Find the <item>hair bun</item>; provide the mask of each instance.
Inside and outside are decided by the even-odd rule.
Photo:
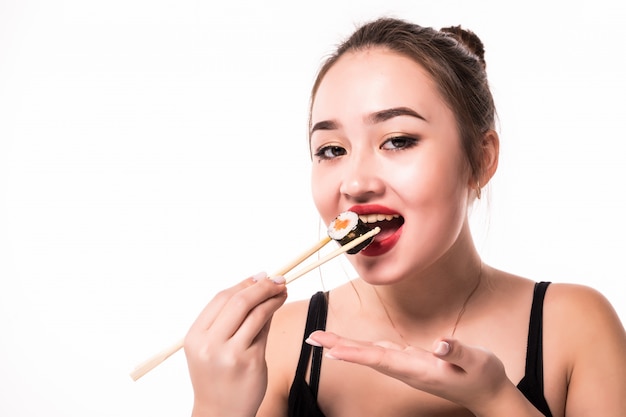
[[[467,49],[477,57],[482,64],[485,69],[486,67],[486,63],[484,55],[485,53],[484,46],[482,42],[478,36],[473,32],[469,30],[461,28],[461,26],[451,26],[440,29],[440,31],[450,34],[460,43],[464,45]]]

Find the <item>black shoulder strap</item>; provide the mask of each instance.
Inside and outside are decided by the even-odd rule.
[[[540,391],[543,392],[543,354],[542,350],[543,340],[543,304],[546,290],[550,282],[541,282],[535,283],[534,293],[531,310],[528,335],[528,339],[525,374],[532,377],[539,385]]]
[[[300,378],[305,379],[308,362],[311,357],[311,350],[313,350],[312,360],[309,385],[313,393],[315,398],[317,398],[321,368],[322,356],[323,349],[319,347],[314,347],[305,342],[306,338],[315,330],[325,330],[328,304],[328,293],[320,291],[311,297],[310,301],[302,346],[296,374]]]
[[[543,362],[543,305],[545,295],[549,282],[538,282],[535,285],[531,309],[530,321],[529,326],[525,370],[525,374],[517,387],[533,405],[547,417],[553,417],[544,395]]]

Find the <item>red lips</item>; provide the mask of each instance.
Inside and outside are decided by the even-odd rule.
[[[402,226],[404,223],[404,218],[396,211],[384,206],[378,205],[354,205],[349,210],[359,214],[363,218],[369,215],[379,214],[387,216],[382,220],[377,220],[373,222],[367,221],[368,226],[381,228],[381,232],[375,236],[374,241],[359,253],[365,256],[379,256],[391,250],[398,241],[402,233]],[[392,220],[388,220],[389,216],[393,216]]]

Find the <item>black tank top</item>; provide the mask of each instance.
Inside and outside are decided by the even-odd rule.
[[[313,295],[310,301],[301,352],[295,376],[290,391],[288,401],[288,417],[325,417],[317,402],[317,398],[322,358],[322,348],[312,346],[304,341],[314,330],[325,330],[328,304],[328,293],[320,291]],[[540,282],[535,284],[529,327],[526,362],[525,367],[525,375],[520,382],[517,387],[532,404],[547,417],[553,417],[544,396],[543,371],[542,334],[543,301],[549,282]],[[309,360],[311,361],[310,381],[306,383],[306,373]]]

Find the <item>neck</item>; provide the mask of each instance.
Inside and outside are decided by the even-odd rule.
[[[373,294],[372,305],[379,305],[383,313],[401,335],[414,333],[418,328],[421,333],[428,329],[440,335],[453,335],[457,327],[463,325],[463,317],[479,294],[489,268],[484,266],[467,232],[465,238],[460,238],[446,255],[428,268],[405,279],[401,282],[391,285],[370,286]]]

